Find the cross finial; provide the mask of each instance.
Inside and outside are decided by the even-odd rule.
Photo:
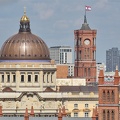
[[[24,7],[24,15],[26,15],[26,7]]]

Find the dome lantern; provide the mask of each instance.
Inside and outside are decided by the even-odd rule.
[[[20,22],[20,27],[19,32],[31,32],[30,27],[30,21],[28,17],[26,15],[26,8],[24,6],[24,15],[21,17]]]

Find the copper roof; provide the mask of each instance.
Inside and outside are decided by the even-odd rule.
[[[30,25],[30,21],[29,20],[25,21],[26,20],[21,20],[20,22],[20,26],[19,33],[18,33],[14,35],[4,42],[4,43],[1,49],[0,56],[0,60],[50,60],[50,55],[49,50],[47,46],[43,40],[39,37],[31,33]]]

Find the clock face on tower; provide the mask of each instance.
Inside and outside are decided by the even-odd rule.
[[[89,39],[85,39],[84,42],[85,45],[89,45],[90,44],[90,40]]]

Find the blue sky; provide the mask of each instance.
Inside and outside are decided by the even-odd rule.
[[[97,62],[106,62],[106,50],[107,50],[113,47],[118,47],[120,50],[120,0],[0,0],[0,45],[1,47],[4,42],[4,41],[8,39],[9,37],[18,32],[19,28],[19,23],[21,16],[22,18],[24,6],[26,6],[27,11],[27,15],[30,19],[31,25],[31,29],[32,33],[37,35],[43,39],[46,43],[48,47],[58,45],[68,45],[72,47],[74,47],[74,30],[79,29],[80,29],[83,22],[85,5],[88,5],[92,7],[92,11],[87,12],[87,20],[91,29],[96,29],[97,31]]]

